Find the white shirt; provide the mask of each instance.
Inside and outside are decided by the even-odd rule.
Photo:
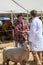
[[[42,51],[43,50],[43,46],[42,37],[42,21],[37,17],[35,17],[32,21],[30,29],[29,38],[29,39],[32,43],[31,44],[31,50],[34,51]]]

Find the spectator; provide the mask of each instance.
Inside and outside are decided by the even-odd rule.
[[[27,29],[27,25],[25,20],[23,20],[23,18],[22,14],[18,14],[17,17],[16,21],[14,23],[15,30],[14,33],[14,38],[16,42],[16,46],[18,46],[18,43],[20,45],[25,42],[23,41],[26,41],[26,37],[24,37],[28,34],[25,32]]]

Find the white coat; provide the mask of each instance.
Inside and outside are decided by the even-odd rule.
[[[31,44],[31,51],[43,51],[43,44],[42,31],[42,21],[37,17],[35,17],[32,21],[30,29],[29,38],[29,39],[32,43]]]

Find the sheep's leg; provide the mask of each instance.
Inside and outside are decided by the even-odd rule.
[[[3,65],[5,65],[5,61],[3,61]]]
[[[17,62],[15,62],[14,65],[17,65]]]
[[[9,65],[9,60],[6,61],[7,65]]]
[[[22,65],[26,65],[26,61],[24,61],[23,60]]]

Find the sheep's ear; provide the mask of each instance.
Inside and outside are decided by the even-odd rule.
[[[26,47],[27,49],[29,48],[27,47]]]

